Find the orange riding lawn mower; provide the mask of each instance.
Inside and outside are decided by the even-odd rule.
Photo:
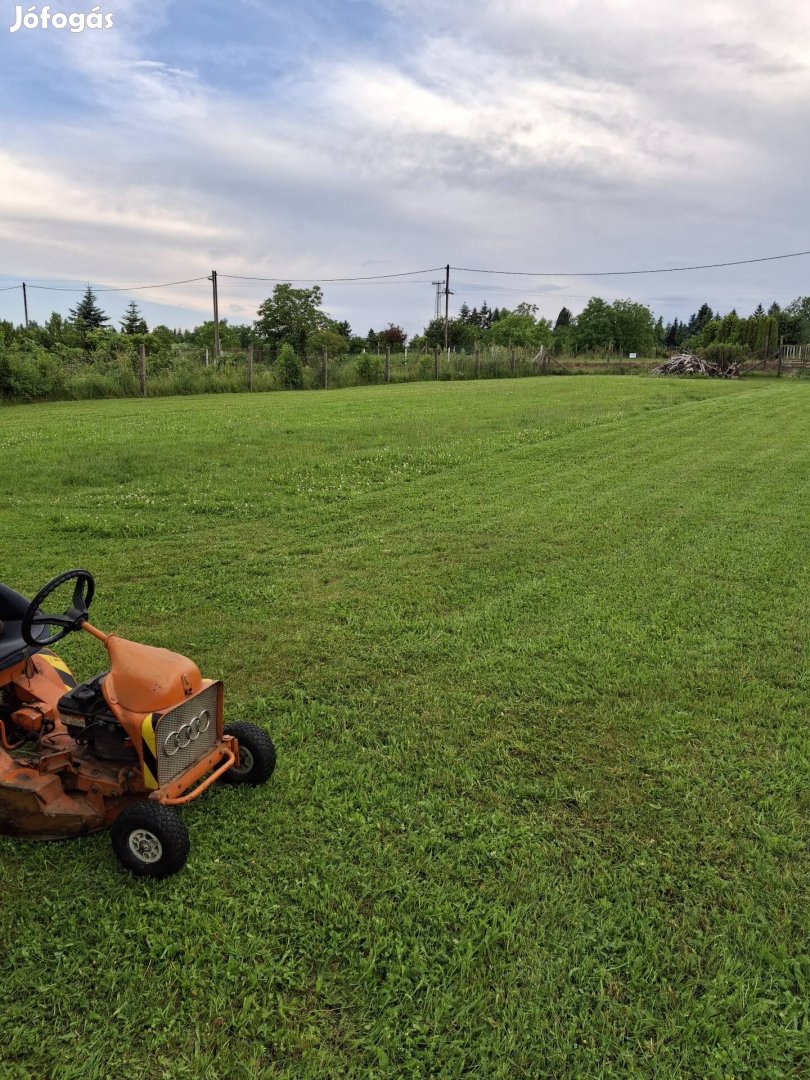
[[[0,833],[23,838],[49,840],[73,837],[111,827],[112,848],[121,863],[133,873],[160,879],[176,872],[187,862],[189,834],[176,808],[194,800],[218,780],[226,783],[258,785],[267,781],[275,768],[276,751],[268,735],[258,726],[242,721],[223,726],[223,683],[203,678],[195,663],[182,655],[101,632],[87,621],[95,586],[91,573],[73,569],[54,578],[30,601],[0,583]],[[48,648],[70,633],[81,629],[105,644],[110,669],[79,685],[65,663]],[[57,616],[44,608],[54,593],[67,590],[66,610]]]

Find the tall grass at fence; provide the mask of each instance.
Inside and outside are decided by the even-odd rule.
[[[553,350],[534,350],[494,346],[475,352],[413,351],[385,354],[366,353],[333,357],[309,356],[301,360],[301,389],[342,389],[365,385],[427,381],[521,378],[547,374],[622,374],[647,373],[660,361],[660,357],[629,358],[612,353],[555,354]],[[0,403],[137,397],[141,394],[137,359],[78,364],[62,362],[58,356],[39,358],[20,356],[0,358]],[[204,349],[182,346],[169,357],[146,357],[146,397],[186,396],[212,393],[265,392],[292,389],[267,352],[256,350],[250,378],[247,351],[235,351],[217,359],[209,358]]]

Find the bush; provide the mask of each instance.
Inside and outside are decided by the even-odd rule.
[[[382,382],[384,374],[384,368],[382,359],[378,356],[364,352],[357,360],[356,368],[359,381],[362,384],[373,384]]]
[[[320,365],[314,361],[302,368],[303,388],[307,390],[322,388],[323,384],[322,370]]]
[[[303,369],[301,363],[290,344],[284,343],[279,350],[276,362],[276,371],[280,385],[286,389],[303,389]]]
[[[747,350],[740,344],[728,342],[715,342],[702,349],[702,358],[707,362],[716,364],[721,370],[725,370],[731,366],[739,364],[747,358],[748,354]]]
[[[62,396],[65,386],[64,373],[57,359],[42,347],[31,341],[24,341],[7,350],[0,345],[0,395],[19,401],[30,401]]]

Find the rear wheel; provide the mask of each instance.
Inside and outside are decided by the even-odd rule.
[[[222,778],[224,783],[259,785],[265,783],[273,773],[276,762],[276,750],[270,737],[257,725],[247,722],[236,722],[225,726],[224,734],[235,737],[239,745],[240,763],[227,771]]]
[[[182,868],[188,857],[190,842],[186,826],[178,814],[170,808],[154,802],[144,801],[125,808],[116,819],[112,826],[111,835],[113,849],[121,864],[137,875],[162,878],[172,875]]]

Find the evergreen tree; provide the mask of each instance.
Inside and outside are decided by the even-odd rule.
[[[82,298],[76,306],[70,310],[70,318],[77,328],[84,332],[101,328],[105,323],[109,322],[109,317],[101,310],[96,301],[96,297],[89,284]]]
[[[667,326],[664,338],[664,344],[669,348],[675,348],[679,343],[679,338],[680,324],[677,317]]]
[[[769,308],[767,313],[769,317],[773,317],[778,318],[781,313],[781,307],[775,300]]]
[[[571,325],[572,314],[566,306],[563,306],[558,314],[554,327],[555,331]]]
[[[714,318],[714,314],[710,306],[705,302],[690,318],[687,328],[686,336],[690,338],[699,334],[707,324]]]
[[[148,327],[134,299],[127,307],[124,317],[120,323],[122,333],[129,335],[144,334],[148,332]]]
[[[470,310],[466,302],[463,302],[459,310],[458,316],[459,320],[465,323],[469,323],[471,314]]]
[[[760,302],[757,307],[753,313],[753,317],[758,319],[763,317],[765,315],[765,311],[762,304]]]

